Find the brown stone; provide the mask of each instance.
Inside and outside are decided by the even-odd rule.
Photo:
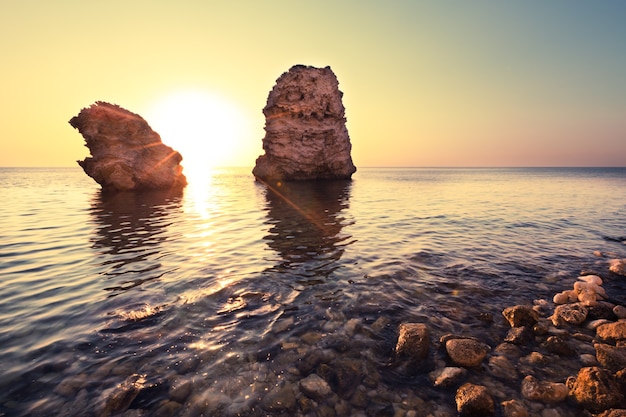
[[[551,319],[554,325],[558,327],[564,325],[568,324],[573,325],[580,325],[585,321],[587,317],[588,311],[586,307],[580,303],[576,303],[574,304],[568,304],[560,305],[556,307],[552,316]]]
[[[325,380],[330,385],[331,389],[341,397],[345,399],[350,397],[363,380],[365,375],[361,367],[362,364],[359,360],[351,358],[344,358],[335,361],[330,364],[321,364],[317,370],[317,374]]]
[[[523,378],[521,391],[524,398],[534,401],[540,401],[546,403],[556,403],[565,400],[568,394],[568,389],[565,384],[546,381],[541,381],[530,375]]]
[[[611,272],[621,275],[626,276],[626,258],[622,259],[613,259],[609,260],[609,268]]]
[[[548,352],[560,355],[561,356],[572,356],[576,354],[576,350],[560,336],[549,336],[546,340],[542,345]]]
[[[518,345],[524,345],[532,339],[533,335],[532,330],[527,326],[522,326],[520,327],[513,327],[508,331],[504,341],[510,343]]]
[[[124,381],[109,392],[102,393],[105,397],[103,409],[101,411],[100,415],[106,416],[119,413],[120,414],[127,410],[133,401],[145,387],[146,383],[145,375],[133,374]]]
[[[489,346],[483,343],[473,339],[456,338],[448,340],[445,344],[446,351],[452,360],[456,365],[467,367],[479,366],[490,350]]]
[[[182,156],[176,151],[162,143],[160,136],[154,132],[142,117],[116,105],[99,101],[82,111],[68,122],[81,133],[92,156],[78,162],[88,176],[93,178],[105,191],[121,191],[155,189],[180,189],[187,184],[181,165]]]
[[[613,408],[621,406],[624,401],[624,397],[620,390],[621,388],[618,383],[609,372],[601,368],[594,367],[581,368],[576,378],[569,378],[567,384],[570,389],[570,396],[584,408],[594,413],[598,413]]]
[[[485,386],[466,383],[460,387],[457,391],[455,398],[457,410],[461,416],[479,416],[494,415],[494,403],[493,399]]]
[[[299,382],[299,386],[301,391],[306,395],[311,398],[316,399],[321,399],[326,397],[332,394],[332,390],[326,381],[316,374],[312,374]]]
[[[621,347],[617,347],[605,344],[593,344],[596,351],[596,358],[601,365],[611,371],[615,372],[626,368],[626,346]]]
[[[399,335],[396,347],[396,354],[400,357],[407,357],[413,360],[420,362],[427,358],[430,338],[428,329],[425,324],[417,323],[402,323],[399,328]]]
[[[626,417],[626,409],[611,409],[596,415],[596,417]]]
[[[294,412],[296,409],[296,398],[292,388],[288,386],[283,387],[277,387],[265,395],[261,403],[264,410],[270,412]]]
[[[587,307],[588,311],[587,320],[590,321],[601,319],[606,319],[610,321],[618,320],[618,318],[614,311],[615,305],[604,301],[599,301],[596,305]]]
[[[621,321],[601,325],[596,329],[597,335],[600,338],[605,341],[609,341],[614,342],[622,340],[626,340],[626,320],[619,320]]]
[[[489,372],[493,375],[504,380],[510,380],[517,377],[518,372],[515,366],[506,356],[502,355],[496,355],[490,357],[488,363]]]
[[[268,183],[276,183],[282,181],[349,179],[356,170],[351,158],[351,144],[346,125],[345,111],[342,101],[342,93],[338,88],[338,81],[330,67],[320,68],[300,65],[296,65],[279,77],[269,95],[263,112],[266,117],[265,134],[263,141],[263,147],[265,154],[258,157],[253,172],[256,178]]]
[[[538,321],[539,317],[538,313],[531,306],[525,305],[516,305],[518,306],[509,307],[505,309],[502,313],[509,323],[511,327],[532,326]]]
[[[503,417],[528,417],[529,415],[527,410],[525,406],[520,401],[512,400],[508,400],[510,401],[505,401],[501,403],[503,410]]]

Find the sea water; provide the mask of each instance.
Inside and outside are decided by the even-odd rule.
[[[608,272],[608,258],[626,258],[626,168],[448,168],[360,168],[351,181],[265,184],[255,181],[247,168],[215,169],[192,178],[186,190],[106,194],[78,168],[0,168],[0,415],[182,415],[403,415],[454,414],[454,389],[435,389],[424,372],[406,375],[394,368],[393,350],[401,322],[425,322],[431,331],[431,370],[445,361],[437,340],[447,333],[475,337],[494,347],[508,331],[500,312],[507,306],[551,299],[555,293],[571,288],[578,275],[586,271],[601,275],[612,303],[626,304],[626,278]],[[355,371],[354,389],[335,379],[332,396],[310,399],[299,390],[300,381],[313,373],[324,374],[343,367]],[[500,381],[483,368],[471,370],[469,379],[499,388],[499,400],[519,398],[520,376]],[[561,415],[577,415],[571,403],[559,404]]]

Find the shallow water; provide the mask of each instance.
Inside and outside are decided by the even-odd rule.
[[[433,342],[446,333],[477,336],[494,347],[507,331],[500,314],[504,307],[545,298],[570,287],[582,271],[592,271],[605,278],[605,288],[614,303],[626,304],[626,280],[608,272],[607,258],[593,255],[595,251],[626,258],[626,169],[359,169],[352,181],[271,185],[255,182],[248,169],[225,169],[208,172],[182,192],[153,192],[106,195],[79,169],[36,169],[0,168],[0,182],[0,415],[98,415],[111,413],[110,398],[124,381],[135,381],[138,393],[119,409],[142,410],[151,415],[291,415],[295,410],[266,403],[284,387],[295,387],[301,379],[321,367],[359,367],[357,385],[369,391],[361,404],[337,382],[340,398],[320,399],[314,409],[332,408],[336,415],[385,415],[392,409],[418,407],[401,401],[417,402],[426,411],[453,409],[454,392],[434,389],[423,373],[404,375],[392,366],[397,327],[401,322],[425,322],[430,326]],[[500,382],[506,396],[519,391],[519,381]],[[297,411],[313,413],[295,388]],[[480,319],[491,314],[494,322]]]

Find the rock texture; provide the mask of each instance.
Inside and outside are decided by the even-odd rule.
[[[567,398],[569,391],[566,385],[562,383],[557,383],[546,381],[541,381],[531,375],[527,375],[522,382],[521,391],[524,398],[533,401],[540,401],[546,403],[555,403],[563,401]]]
[[[470,383],[466,383],[457,390],[455,398],[457,406],[457,410],[461,416],[485,416],[494,414],[494,403],[493,399],[485,386]]]
[[[92,156],[78,162],[85,172],[103,187],[104,191],[122,191],[150,189],[182,188],[187,183],[180,164],[182,157],[179,153],[162,143],[160,136],[154,132],[142,117],[116,105],[99,101],[82,111],[68,122],[83,135]]]
[[[476,340],[467,338],[453,338],[445,342],[445,348],[449,356],[456,365],[466,367],[474,367],[480,365],[490,350],[489,346]]]
[[[421,323],[402,323],[399,328],[399,335],[396,347],[396,354],[399,356],[406,356],[418,362],[420,362],[427,358],[429,345],[429,332],[427,326]]]
[[[595,367],[587,367],[581,369],[576,378],[572,377],[566,381],[570,390],[570,394],[574,400],[586,409],[591,411],[597,413],[622,405],[624,400],[624,397],[620,390],[618,383],[609,372],[603,369]]]
[[[518,306],[509,307],[502,311],[503,315],[509,323],[511,327],[533,326],[538,320],[539,315],[531,306],[523,305],[516,305]]]
[[[296,65],[280,76],[268,97],[267,104],[263,110],[266,120],[263,148],[266,153],[258,158],[253,173],[257,179],[265,181],[284,181],[349,179],[356,170],[351,158],[351,144],[346,125],[345,111],[342,101],[342,93],[338,88],[338,81],[330,67],[318,68],[308,66]]]

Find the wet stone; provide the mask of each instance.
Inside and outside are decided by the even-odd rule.
[[[626,319],[626,307],[625,307],[621,305],[618,305],[613,308],[613,312],[618,319]]]
[[[121,413],[127,410],[130,405],[144,387],[146,382],[145,375],[133,374],[111,391],[103,393],[105,397],[104,404],[101,414],[106,415]]]
[[[277,321],[272,328],[272,331],[276,334],[281,333],[286,331],[294,325],[295,321],[293,316],[288,318]]]
[[[581,354],[579,358],[580,358],[581,363],[585,366],[596,366],[598,363],[596,356],[589,354]]]
[[[170,387],[169,394],[170,399],[177,402],[182,403],[188,398],[193,388],[193,381],[189,380],[183,381],[177,381]]]
[[[505,356],[498,355],[490,357],[488,364],[489,372],[494,376],[506,380],[510,380],[513,378],[517,378],[517,370],[514,364]]]
[[[359,384],[360,385],[363,379],[363,374],[360,361],[348,358],[335,361],[330,365],[324,363],[318,367],[317,374],[327,381],[333,391],[343,398],[347,398],[353,394]]]
[[[602,413],[596,415],[596,417],[626,417],[626,409],[611,409],[613,410],[608,410]]]
[[[493,415],[494,411],[494,403],[493,399],[485,386],[466,383],[460,387],[457,391],[455,398],[457,410],[461,416],[480,416]]]
[[[509,307],[503,310],[502,314],[506,319],[509,323],[511,327],[532,326],[538,321],[539,315],[531,306],[527,305],[516,305],[518,306]]]
[[[361,319],[357,318],[354,318],[347,321],[344,326],[344,330],[347,336],[351,337],[357,332],[361,329],[362,323],[361,324]]]
[[[307,352],[305,356],[299,359],[296,363],[297,368],[302,374],[306,375],[310,373],[315,369],[321,364],[326,361],[326,357],[322,351],[318,350],[313,350],[308,352]]]
[[[319,342],[322,338],[321,334],[317,332],[308,332],[301,336],[302,343],[303,342],[310,345],[314,345]]]
[[[532,332],[529,327],[525,326],[519,327],[514,327],[509,330],[504,340],[506,342],[518,345],[524,345],[530,341],[533,336]]]
[[[541,336],[546,335],[549,331],[549,321],[547,322],[542,320],[535,324],[532,329],[534,334],[537,335]]]
[[[86,374],[81,374],[79,375],[74,375],[67,377],[60,382],[55,388],[53,392],[59,395],[66,397],[71,398],[75,397],[77,392],[78,392],[85,386],[89,379]]]
[[[568,387],[564,384],[545,381],[541,381],[531,375],[527,375],[522,382],[522,386],[521,391],[524,398],[534,401],[540,401],[546,403],[554,403],[564,401],[568,394]]]
[[[429,373],[429,377],[433,383],[435,387],[448,387],[456,384],[467,375],[467,371],[465,368],[455,367],[444,367],[446,368],[439,369]]]
[[[325,348],[332,349],[340,353],[347,352],[351,347],[351,342],[347,335],[333,335],[322,342],[322,347]]]
[[[493,323],[494,320],[493,315],[492,313],[486,312],[482,312],[477,315],[477,317],[478,319],[486,323]]]
[[[293,390],[289,385],[284,387],[278,387],[268,393],[262,400],[262,405],[263,409],[269,412],[293,412],[296,408],[296,397]]]
[[[579,347],[583,348],[593,342],[595,339],[594,337],[588,334],[580,332],[576,332],[578,333],[573,333],[571,336],[573,342]],[[591,352],[590,348],[588,350]]]
[[[624,259],[611,259],[609,262],[609,268],[611,272],[621,275],[626,276],[626,258]]]
[[[313,399],[319,399],[324,398],[332,394],[332,391],[328,383],[317,374],[312,374],[300,381],[299,386],[301,391],[306,395]]]
[[[581,368],[576,378],[569,378],[567,384],[570,389],[570,396],[579,404],[584,408],[594,413],[598,413],[613,408],[622,406],[625,398],[621,392],[621,388],[618,383],[608,371],[598,367]]]
[[[596,357],[599,363],[604,367],[613,372],[615,372],[626,368],[626,346],[622,347],[618,347],[605,344],[593,344],[596,351]]]
[[[158,407],[154,414],[155,417],[162,417],[173,416],[177,414],[182,408],[182,404],[172,401],[168,401],[166,400]]]
[[[541,412],[541,417],[564,417],[558,409],[550,408],[544,408]]]
[[[529,415],[528,411],[522,402],[515,400],[508,400],[510,401],[505,401],[501,403],[503,411],[503,417],[528,417]]]
[[[626,340],[626,321],[621,320],[617,322],[604,324],[599,326],[596,330],[597,336],[603,340],[613,342],[621,340]]]
[[[421,323],[402,323],[399,328],[399,335],[396,347],[396,354],[400,357],[406,357],[418,362],[420,362],[427,358],[429,345],[429,332],[427,326]]]
[[[614,305],[610,303],[601,301],[596,304],[597,305],[587,307],[588,313],[587,320],[593,320],[604,319],[613,321],[618,318],[614,312]]]
[[[494,354],[505,355],[510,358],[516,358],[520,357],[522,353],[521,349],[517,346],[513,344],[509,343],[502,343],[494,348]]]
[[[350,403],[357,408],[365,409],[369,402],[367,390],[364,386],[360,385],[356,390],[350,399]]]
[[[579,325],[583,323],[586,319],[588,314],[588,309],[580,303],[576,303],[574,304],[568,304],[560,305],[556,307],[553,314],[551,318],[552,321],[555,326],[560,327],[568,324],[571,325]]]
[[[548,352],[556,354],[562,356],[572,356],[576,354],[576,350],[567,342],[562,338],[558,336],[549,336],[546,340],[542,345]]]
[[[381,332],[390,325],[391,321],[388,317],[384,316],[380,316],[371,326],[371,330],[375,333],[379,333]]]
[[[450,339],[444,345],[449,356],[456,365],[467,367],[472,367],[480,365],[480,364],[486,356],[490,349],[488,345],[473,339]]]

